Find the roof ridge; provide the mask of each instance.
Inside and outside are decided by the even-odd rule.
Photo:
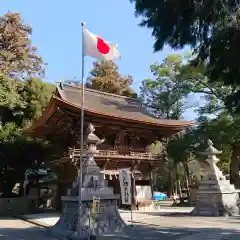
[[[105,95],[119,98],[132,100],[138,102],[139,102],[139,99],[137,98],[129,97],[116,94],[104,92],[102,91],[89,88],[85,87],[85,89],[84,87],[85,91],[93,92],[98,93],[102,95]],[[80,91],[81,87],[82,86],[77,86],[77,85],[75,86],[64,83],[61,85],[66,86],[70,88],[72,88],[72,90],[76,90],[75,91],[79,89]]]

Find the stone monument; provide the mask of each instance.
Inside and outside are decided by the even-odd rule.
[[[114,232],[127,233],[133,231],[132,228],[128,227],[119,214],[117,206],[120,200],[120,196],[113,193],[113,188],[107,187],[107,183],[104,178],[104,174],[100,172],[100,169],[97,165],[94,159],[94,155],[98,153],[97,146],[105,140],[100,140],[94,133],[95,130],[93,125],[89,123],[87,139],[85,141],[87,148],[83,165],[83,182],[81,192],[82,190],[82,203],[81,208],[79,206],[79,178],[74,182],[72,187],[68,192],[68,196],[62,197],[63,205],[62,215],[56,225],[49,229],[49,231],[52,235],[62,237],[65,239],[88,239],[94,236],[100,236],[106,234],[113,234]],[[93,198],[101,199],[100,200],[98,212],[93,215]],[[80,208],[81,209],[81,213],[80,223],[78,222]]]
[[[215,148],[214,148],[211,140],[208,140],[208,147],[203,154],[207,156],[206,162],[208,166],[204,169],[206,173],[202,180],[201,180],[199,184],[199,188],[197,194],[196,204],[195,208],[192,213],[193,215],[208,216],[234,216],[239,214],[238,201],[239,196],[239,192],[235,189],[234,185],[230,184],[230,181],[226,179],[221,170],[217,167],[216,163],[220,160],[216,156],[222,153]]]

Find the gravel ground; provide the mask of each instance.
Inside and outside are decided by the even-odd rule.
[[[118,234],[111,235],[98,238],[100,240],[108,240],[112,239],[117,240],[131,239],[142,240],[157,240],[161,239],[168,240],[240,240],[240,220],[237,218],[230,218],[226,219],[222,218],[185,217],[175,216],[155,216],[141,219],[141,223],[135,223],[135,230],[133,234],[127,236],[123,234],[122,235]],[[46,229],[37,227],[34,225],[18,219],[0,219],[0,240],[55,240],[57,239],[46,235]]]

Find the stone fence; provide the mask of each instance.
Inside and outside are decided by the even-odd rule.
[[[36,211],[37,201],[37,199],[35,198],[30,198],[23,197],[19,198],[0,198],[0,216],[16,216],[29,213]]]

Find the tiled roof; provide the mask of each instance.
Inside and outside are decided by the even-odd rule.
[[[186,121],[172,120],[168,120],[158,119],[150,115],[146,109],[142,106],[140,101],[137,99],[125,97],[85,88],[84,97],[84,107],[85,111],[89,111],[97,113],[111,116],[120,118],[144,122],[154,123],[158,125],[179,126],[189,126],[193,123]],[[81,88],[64,84],[57,89],[57,95],[65,101],[80,107],[81,105]]]

